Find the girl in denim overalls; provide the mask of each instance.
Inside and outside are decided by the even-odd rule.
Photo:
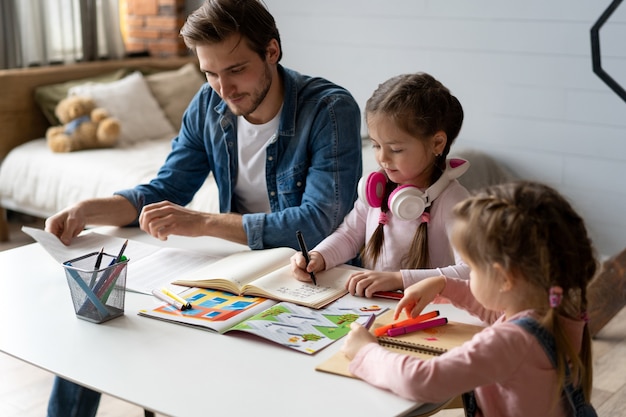
[[[490,324],[469,342],[429,361],[393,353],[378,345],[374,337],[361,326],[354,323],[342,350],[351,359],[350,372],[370,383],[416,401],[434,403],[465,394],[467,414],[475,416],[543,416],[596,415],[589,403],[592,384],[591,342],[586,322],[587,299],[586,288],[594,275],[597,264],[583,220],[560,194],[551,188],[538,183],[518,182],[489,188],[454,207],[452,243],[472,269],[469,281],[440,276],[420,281],[407,289],[395,312],[415,316],[439,294]]]

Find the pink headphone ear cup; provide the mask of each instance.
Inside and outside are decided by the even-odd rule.
[[[423,192],[417,187],[409,185],[398,186],[390,195],[388,201],[390,210],[392,214],[402,220],[408,221],[417,219],[424,211],[426,207],[426,203],[423,197]]]
[[[373,172],[366,177],[362,177],[359,181],[358,186],[358,194],[360,199],[372,207],[376,208],[381,207],[383,198],[384,196],[387,179],[385,175],[380,172]]]

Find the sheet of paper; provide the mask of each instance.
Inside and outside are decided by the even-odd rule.
[[[114,255],[118,252],[112,253],[115,250],[119,251],[125,239],[110,236],[102,235],[95,233],[85,233],[73,239],[70,246],[65,245],[53,234],[40,229],[23,226],[22,231],[29,235],[39,243],[57,262],[62,263],[73,259],[91,252],[97,252],[104,246],[106,252]],[[126,255],[129,259],[131,258],[127,253]]]
[[[129,259],[127,275],[126,290],[148,294],[154,289],[166,286],[177,292],[188,288],[170,285],[170,283],[183,274],[213,262],[219,258],[186,250],[171,248],[166,248],[130,240],[123,254]],[[104,247],[106,253],[116,256],[124,243],[125,239],[93,232],[83,234],[73,239],[70,246],[66,246],[53,234],[40,229],[29,227],[22,227],[23,231],[32,237],[60,264],[91,252],[97,252]]]

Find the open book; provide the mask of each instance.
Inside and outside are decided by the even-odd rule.
[[[363,298],[343,297],[321,309],[313,309],[287,302],[278,302],[260,297],[250,296],[240,296],[218,290],[195,288],[191,288],[179,295],[192,304],[191,309],[181,311],[168,304],[162,304],[155,308],[139,310],[139,315],[194,327],[222,334],[232,331],[239,331],[253,334],[281,345],[308,354],[313,354],[346,335],[350,329],[350,323],[355,321],[364,323],[371,314],[380,314],[387,309],[378,306],[371,300]]]
[[[394,337],[382,336],[378,338],[379,344],[390,350],[400,353],[413,355],[424,359],[428,359],[446,352],[453,347],[459,346],[470,339],[477,333],[484,329],[484,327],[463,323],[450,321],[442,326]],[[350,361],[340,350],[324,362],[316,366],[316,370],[350,377],[354,377],[348,370]],[[382,326],[394,322],[393,317],[394,311],[390,310],[379,316],[370,331]]]
[[[283,301],[288,301],[297,304],[314,308],[320,308],[346,294],[345,284],[349,277],[357,268],[346,266],[339,266],[327,271],[316,273],[317,286],[311,283],[298,281],[291,275],[290,258],[297,251],[287,247],[269,249],[238,252],[195,270],[176,280],[171,284],[193,287],[217,289],[239,295],[253,295]]]

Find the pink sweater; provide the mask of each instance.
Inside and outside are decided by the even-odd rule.
[[[384,227],[384,243],[383,250],[376,265],[363,265],[367,269],[383,271],[401,271],[405,288],[413,283],[430,276],[441,275],[469,279],[469,267],[463,263],[460,257],[451,247],[449,240],[449,229],[451,225],[451,212],[454,205],[468,197],[469,192],[454,179],[432,204],[428,229],[429,251],[432,269],[412,270],[402,270],[403,261],[406,257],[420,221],[406,221],[400,220],[389,213],[388,222]],[[355,257],[377,228],[380,209],[370,207],[357,199],[355,206],[335,232],[318,244],[313,250],[321,253],[328,269],[347,262]]]
[[[485,309],[475,301],[469,290],[469,280],[447,279],[445,291],[441,294],[449,299],[457,306],[466,310],[492,325],[479,333],[470,341],[440,356],[427,360],[421,360],[415,357],[393,353],[374,343],[369,344],[358,352],[350,365],[350,372],[373,385],[389,390],[402,397],[421,402],[441,402],[474,389],[480,416],[494,416],[520,417],[534,416],[559,417],[567,415],[558,400],[560,394],[556,391],[557,377],[556,372],[542,347],[535,337],[517,325],[506,321],[505,317]],[[584,322],[561,318],[567,332],[577,345],[581,345]],[[536,314],[529,310],[510,318]]]

